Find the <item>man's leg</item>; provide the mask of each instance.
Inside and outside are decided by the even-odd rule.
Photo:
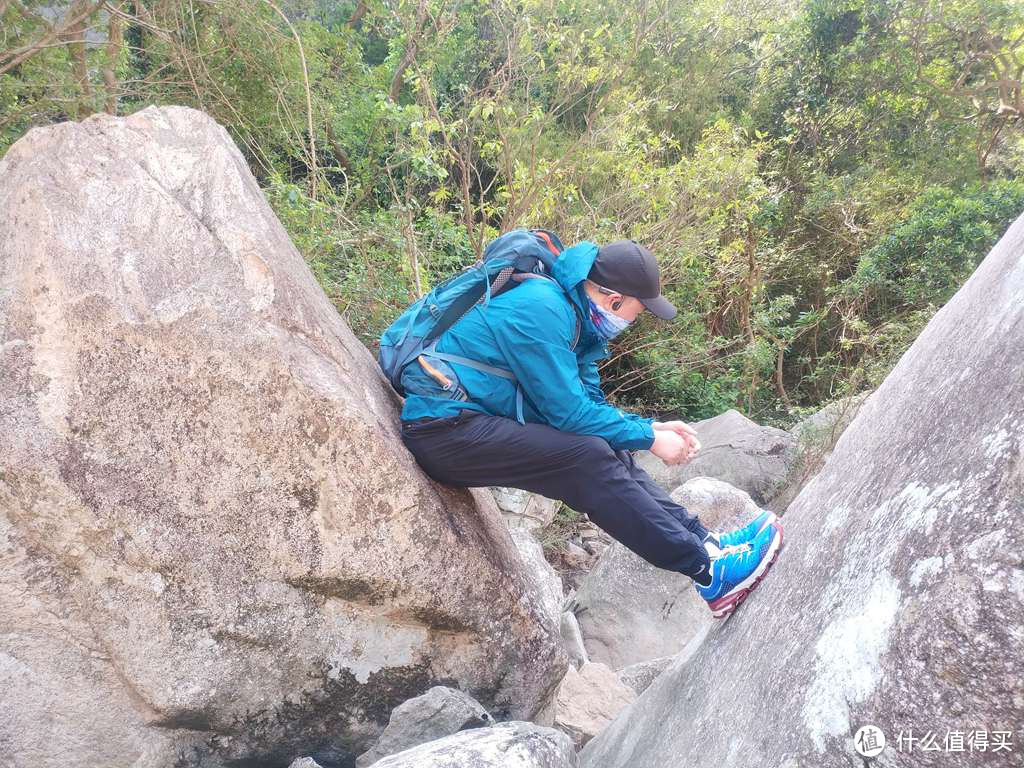
[[[662,487],[658,485],[644,469],[636,463],[631,451],[621,450],[616,452],[634,480],[639,484],[672,515],[703,541],[709,532],[696,516],[691,513],[683,506],[672,500],[670,496]]]
[[[638,555],[658,567],[691,575],[708,572],[709,558],[699,536],[633,477],[626,465],[603,438],[563,432],[541,424],[519,424],[513,420],[465,410],[457,417],[402,424],[402,440],[428,475],[445,484],[468,487],[495,486],[516,487],[566,502],[573,509],[587,514],[593,522]]]

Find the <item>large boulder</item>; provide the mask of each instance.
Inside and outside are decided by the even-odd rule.
[[[670,492],[692,478],[700,476],[711,477],[730,484],[746,492],[760,505],[767,506],[785,484],[796,456],[797,437],[787,432],[773,427],[761,426],[735,410],[729,410],[721,414],[692,424],[701,443],[701,449],[696,458],[683,465],[668,466],[648,451],[637,452],[636,462],[645,469],[657,483]]]
[[[578,760],[571,739],[561,731],[527,722],[512,721],[499,724],[493,727],[468,730],[406,750],[376,762],[372,768],[577,768]]]
[[[979,733],[991,741],[995,731],[1020,731],[1024,699],[1024,389],[1024,217],[1019,218],[953,299],[934,317],[840,438],[828,463],[790,506],[785,516],[787,541],[779,560],[759,590],[686,665],[672,667],[584,751],[584,765],[592,768],[686,766],[704,764],[712,755],[716,765],[805,767],[862,764],[853,744],[854,733],[867,724],[880,728],[889,742],[874,763],[883,766],[1020,766],[1019,745],[997,752],[944,750],[946,733]],[[919,739],[931,730],[939,751],[908,750],[907,734]]]
[[[6,766],[285,765],[296,753],[326,764],[346,764],[373,742],[396,705],[440,682],[468,691],[498,716],[528,718],[548,701],[567,664],[556,624],[531,593],[518,554],[488,491],[447,488],[427,480],[399,440],[396,399],[371,357],[343,322],[271,211],[228,133],[200,111],[150,107],[125,119],[104,116],[32,130],[0,160],[0,713],[0,738]]]
[[[574,606],[589,658],[619,669],[642,662],[675,655],[696,637],[703,637],[713,620],[706,602],[697,594],[690,577],[652,565],[619,543],[614,543],[584,580],[574,600]],[[760,511],[748,494],[718,480],[698,476],[671,493],[671,498],[697,516],[710,530],[728,530],[752,520]]]

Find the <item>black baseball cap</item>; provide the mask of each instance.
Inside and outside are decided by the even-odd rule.
[[[600,247],[596,258],[587,277],[599,285],[625,295],[637,298],[656,316],[669,321],[675,316],[677,311],[674,305],[661,295],[658,263],[652,253],[646,248],[631,240],[622,240],[609,243]]]

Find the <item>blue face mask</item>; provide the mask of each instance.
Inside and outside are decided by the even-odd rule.
[[[600,335],[606,340],[610,340],[621,333],[630,325],[631,321],[625,319],[599,306],[588,296],[587,297],[590,309],[591,320]]]

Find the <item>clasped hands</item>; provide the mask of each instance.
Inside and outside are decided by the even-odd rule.
[[[667,465],[685,464],[695,457],[700,449],[700,444],[696,434],[692,427],[681,421],[657,422],[652,423],[655,439],[650,451]]]

